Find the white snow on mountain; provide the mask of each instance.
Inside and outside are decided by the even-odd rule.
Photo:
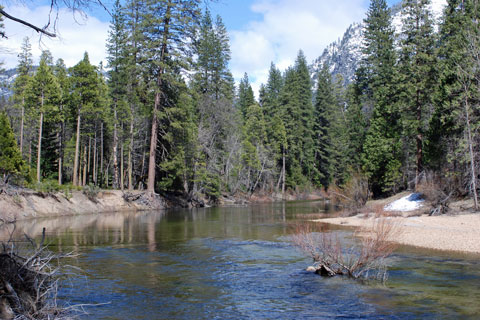
[[[316,82],[316,75],[325,62],[330,66],[330,71],[334,80],[340,75],[343,79],[345,84],[349,83],[353,80],[355,72],[362,57],[362,52],[364,23],[353,23],[345,32],[343,37],[327,46],[321,56],[314,60],[310,67],[312,80]],[[430,7],[435,24],[435,30],[438,30],[439,25],[443,10],[447,4],[447,0],[432,0]],[[392,14],[392,24],[395,30],[397,37],[401,34],[403,25],[402,21],[403,19],[401,11],[401,2],[391,8]]]

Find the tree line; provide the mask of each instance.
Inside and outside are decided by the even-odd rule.
[[[449,0],[438,28],[434,23],[428,0],[404,0],[402,9],[403,27],[401,34],[395,34],[390,11],[385,0],[372,0],[366,16],[362,59],[353,82],[345,88],[342,77],[332,79],[328,65],[324,65],[312,81],[305,55],[300,50],[293,66],[281,71],[272,62],[267,82],[261,85],[257,101],[246,73],[236,89],[229,67],[230,51],[228,33],[220,16],[213,18],[208,10],[202,11],[200,0],[128,0],[114,5],[107,46],[108,66],[92,66],[87,53],[79,63],[68,69],[61,58],[54,63],[49,51],[43,51],[38,68],[33,66],[29,40],[24,41],[17,68],[19,74],[12,87],[13,96],[2,104],[12,126],[24,165],[22,170],[35,182],[55,179],[58,184],[89,185],[118,189],[140,189],[152,192],[180,192],[190,198],[205,195],[214,200],[222,194],[299,191],[337,186],[344,189],[357,177],[368,180],[369,191],[376,197],[407,189],[413,189],[434,176],[465,194],[470,193],[476,200],[480,77],[478,17],[480,13],[477,0]]]

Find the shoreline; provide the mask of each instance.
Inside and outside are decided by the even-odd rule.
[[[403,216],[386,216],[385,219],[392,222],[395,226],[399,226],[400,230],[398,234],[394,239],[390,239],[393,243],[421,248],[452,252],[472,254],[480,254],[480,214],[457,210],[452,210],[452,213],[448,215],[432,216],[427,215]],[[360,215],[349,217],[326,218],[314,220],[316,222],[347,227],[371,229],[376,218],[366,216],[360,213]]]
[[[83,191],[76,190],[68,193],[61,192],[49,193],[36,192],[30,189],[8,187],[0,190],[0,223],[12,223],[18,221],[39,218],[44,218],[90,214],[98,214],[116,212],[162,210],[173,208],[184,208],[216,206],[242,205],[258,203],[265,203],[278,201],[309,200],[317,200],[326,198],[321,192],[301,193],[287,193],[283,196],[275,193],[263,193],[250,195],[240,194],[233,196],[224,195],[219,198],[217,203],[213,204],[208,203],[207,199],[192,199],[188,200],[186,196],[171,194],[150,194],[144,191],[100,190],[91,195]]]

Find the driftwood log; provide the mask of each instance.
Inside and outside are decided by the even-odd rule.
[[[70,254],[56,254],[51,252],[44,246],[45,234],[44,228],[41,243],[37,244],[34,240],[26,236],[28,246],[32,246],[30,250],[21,250],[19,246],[20,242],[14,241],[9,238],[8,242],[0,244],[0,319],[66,319],[65,311],[58,307],[56,303],[56,296],[60,274],[60,268],[58,264],[59,259],[73,256]]]

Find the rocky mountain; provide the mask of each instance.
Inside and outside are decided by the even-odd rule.
[[[325,62],[329,65],[333,80],[340,76],[346,86],[353,80],[355,72],[362,57],[362,51],[364,24],[362,22],[351,24],[344,33],[343,37],[332,43],[324,50],[321,56],[314,60],[310,67],[312,80],[316,81],[316,76],[318,72],[322,67]],[[402,17],[401,10],[402,4],[401,2],[391,7],[392,15],[392,23],[395,29],[397,36],[402,32]],[[442,13],[443,9],[446,5],[446,0],[432,0],[430,8],[436,23],[438,26]]]
[[[3,71],[5,72],[0,72],[0,96],[7,97],[9,97],[12,93],[10,88],[18,74],[16,68],[12,68],[14,69],[10,69]]]

